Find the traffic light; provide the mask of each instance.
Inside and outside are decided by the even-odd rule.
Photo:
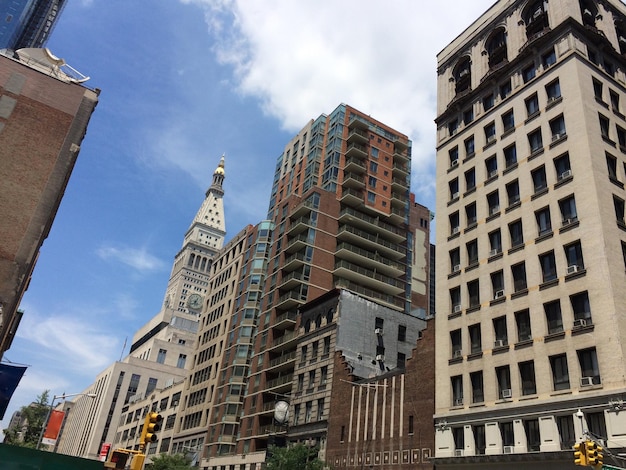
[[[157,441],[157,438],[155,432],[160,430],[160,423],[162,420],[162,416],[155,412],[149,412],[146,417],[145,420],[140,440],[140,444],[144,446],[148,443]]]
[[[114,450],[111,454],[109,461],[115,465],[115,466],[111,468],[119,469],[125,469],[129,454],[125,452],[117,450]]]
[[[592,441],[586,441],[587,464],[590,466],[599,467],[603,466],[603,456],[602,454],[603,448]]]
[[[575,465],[584,466],[588,465],[587,461],[586,450],[586,442],[579,442],[574,445],[574,461]]]

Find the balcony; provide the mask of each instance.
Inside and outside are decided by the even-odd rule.
[[[278,301],[275,307],[283,310],[287,310],[298,307],[306,302],[306,296],[305,296],[299,292],[299,288],[295,290],[292,290],[283,295],[279,297]]]
[[[392,180],[392,189],[393,189],[400,192],[406,192],[410,186],[406,177],[393,177]]]
[[[339,219],[340,223],[360,228],[380,234],[381,234],[386,238],[397,243],[400,243],[406,240],[406,230],[381,220],[380,217],[372,217],[362,212],[349,207],[347,207],[340,212]]]
[[[289,240],[285,250],[286,253],[293,253],[302,249],[307,245],[312,244],[312,240],[309,240],[308,234],[301,234]]]
[[[293,311],[289,311],[276,317],[275,321],[272,326],[275,329],[280,330],[287,329],[291,327],[295,326],[296,321],[297,317],[297,312]]]
[[[344,172],[354,172],[358,174],[364,173],[366,171],[366,167],[363,159],[359,158],[351,157],[346,157],[345,159]],[[344,178],[345,180],[345,175]]]
[[[355,143],[351,143],[347,145],[346,156],[348,157],[361,158],[366,158],[368,155],[368,151],[366,147],[362,145]]]
[[[400,208],[404,208],[406,205],[407,200],[407,196],[402,194],[395,191],[392,191],[391,196],[391,202],[394,207]]]
[[[404,163],[398,163],[394,162],[392,170],[393,171],[393,175],[401,178],[405,178],[409,175],[410,171],[409,165]]]
[[[362,204],[364,200],[362,191],[352,189],[348,188],[342,188],[342,194],[340,200],[343,203],[350,205],[358,205]]]
[[[290,374],[285,376],[279,377],[275,379],[269,380],[266,384],[264,391],[267,392],[271,391],[275,393],[284,392],[289,392],[292,386],[293,376],[294,375]]]
[[[407,214],[405,206],[400,209],[396,207],[392,207],[390,213],[390,218],[392,222],[399,224],[405,222]]]
[[[410,164],[410,156],[407,150],[400,150],[396,147],[393,154],[394,162],[396,162],[404,164]]]
[[[296,357],[296,353],[297,352],[293,351],[282,355],[274,359],[270,360],[269,366],[266,370],[273,373],[277,373],[284,370],[288,370],[293,368],[295,363]]]
[[[335,270],[332,272],[335,276],[343,278],[355,283],[361,285],[392,295],[398,295],[404,292],[406,287],[404,282],[388,276],[385,276],[371,269],[367,269],[363,267],[347,261],[342,260],[335,263]]]
[[[303,252],[298,252],[286,258],[282,268],[283,272],[289,272],[297,269],[301,267],[306,263],[310,262],[310,260],[307,260]]]
[[[380,303],[390,307],[391,308],[402,311],[404,309],[405,301],[402,296],[395,296],[370,289],[358,284],[351,282],[347,279],[338,279],[335,281],[336,287],[344,288],[356,293],[364,297],[373,299]]]
[[[297,341],[297,333],[293,331],[286,331],[283,335],[275,339],[271,344],[268,349],[270,349],[277,352],[286,350],[295,345]]]
[[[344,178],[342,184],[344,188],[350,188],[363,189],[365,186],[365,180],[363,177],[352,172],[344,172]]]
[[[294,219],[302,216],[305,214],[309,213],[316,208],[314,206],[311,201],[305,200],[295,207],[293,211],[291,213],[289,218]]]
[[[337,238],[340,242],[345,241],[349,242],[356,246],[360,246],[371,251],[378,251],[383,256],[396,261],[406,257],[406,247],[389,241],[376,234],[372,234],[347,225],[340,225]]]
[[[286,290],[291,290],[308,281],[308,277],[305,278],[303,272],[299,271],[293,271],[286,275],[284,275],[279,285],[279,290],[285,291]]]
[[[355,129],[359,129],[363,131],[367,131],[369,128],[369,124],[364,119],[357,116],[354,116],[350,121],[347,127],[351,130]]]
[[[347,140],[350,144],[350,142],[354,142],[359,143],[364,145],[369,142],[369,136],[367,131],[356,126],[348,129],[349,131]]]
[[[344,242],[337,245],[337,249],[335,253],[336,257],[364,266],[368,266],[383,274],[393,277],[398,277],[405,273],[406,267],[404,264],[382,257],[378,253],[369,251]]]
[[[290,227],[287,231],[287,236],[292,237],[304,231],[309,228],[312,224],[309,215],[305,215],[295,220],[292,220]]]

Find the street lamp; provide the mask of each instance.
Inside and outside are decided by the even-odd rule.
[[[45,419],[44,420],[38,441],[37,447],[35,448],[40,449],[42,442],[44,433],[51,415],[56,400],[59,399],[66,400],[64,399],[68,397],[81,396],[86,396],[92,398],[96,397],[98,395],[94,393],[79,393],[67,394],[63,394],[58,396],[54,395],[51,402]]]

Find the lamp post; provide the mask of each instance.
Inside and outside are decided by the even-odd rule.
[[[56,400],[59,399],[65,400],[68,397],[81,396],[85,396],[93,398],[98,395],[94,393],[79,393],[67,394],[63,394],[58,396],[54,395],[48,409],[47,414],[44,420],[38,441],[37,449],[40,449],[42,442],[44,433],[51,415]]]

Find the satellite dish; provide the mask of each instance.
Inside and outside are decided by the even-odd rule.
[[[289,403],[283,400],[275,402],[274,417],[275,421],[282,425],[287,423],[289,418]]]

